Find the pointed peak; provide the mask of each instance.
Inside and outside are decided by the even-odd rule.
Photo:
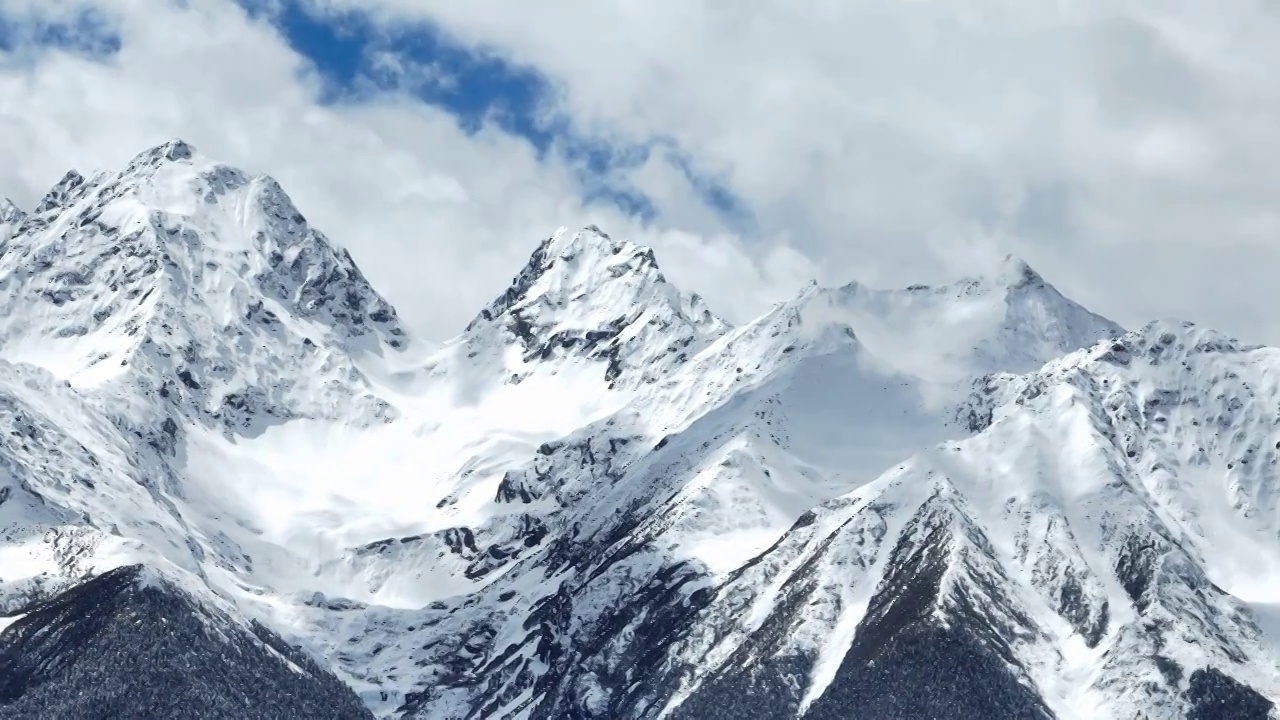
[[[10,200],[4,197],[0,197],[0,224],[15,224],[19,223],[25,218],[26,214]]]
[[[169,160],[191,159],[196,153],[195,148],[184,141],[176,138],[161,145],[158,149],[163,151],[163,156]]]
[[[670,369],[685,362],[727,331],[730,326],[711,312],[699,296],[682,293],[659,272],[652,249],[612,238],[594,225],[577,230],[562,228],[541,243],[504,293],[482,310],[458,340],[458,346],[468,349],[465,362],[496,366],[504,379],[547,369],[554,374],[560,362],[570,357],[598,364],[600,376],[610,390],[653,383]],[[510,365],[512,349],[519,351],[519,362]],[[486,361],[473,360],[483,352]]]
[[[832,293],[852,292],[856,292],[859,286],[856,282],[852,282],[837,289],[833,289],[822,286],[816,279],[812,279],[801,287],[800,291],[789,300],[783,302],[783,304],[802,304],[814,298],[825,296]]]
[[[135,159],[179,161],[192,159],[197,153],[196,148],[179,138],[174,138],[148,149],[139,154]]]
[[[566,227],[559,228],[553,236],[544,241],[540,247],[543,260],[574,260],[585,254],[610,256],[619,254],[629,247],[635,248],[631,243],[615,240],[595,225],[589,225],[576,231]],[[636,248],[651,255],[652,251],[647,248]],[[534,257],[539,256],[536,251]]]
[[[178,138],[174,138],[141,152],[132,159],[125,169],[125,173],[135,173],[146,168],[155,168],[165,163],[176,162],[189,162],[196,158],[198,153],[193,146]]]
[[[60,181],[41,204],[42,215],[22,221],[23,253],[64,259],[49,281],[61,288],[69,282],[52,277],[89,277],[106,262],[99,277],[155,278],[160,293],[137,287],[108,316],[113,324],[129,313],[178,312],[195,319],[245,308],[245,321],[262,309],[257,293],[281,303],[288,314],[322,323],[347,350],[381,352],[383,344],[399,350],[409,339],[393,307],[373,289],[348,252],[332,244],[321,232],[314,230],[275,181],[263,176],[254,177],[202,155],[178,138],[139,152],[124,170],[104,173],[87,180],[74,170]],[[217,279],[235,276],[236,290],[230,304],[221,295],[230,283]],[[68,305],[55,322],[82,322]],[[141,216],[146,220],[126,229],[118,218]],[[87,294],[77,285],[58,297],[79,298]],[[136,324],[127,335],[135,338],[150,337]],[[112,281],[113,294],[124,281]]]
[[[85,184],[85,177],[73,169],[67,172],[45,195],[34,212],[41,213],[61,207],[72,197],[79,188]]]
[[[945,297],[983,296],[995,292],[1006,292],[1027,289],[1031,290],[1042,289],[1057,291],[1027,263],[1016,255],[1008,254],[997,260],[990,261],[976,268],[972,274],[967,274],[954,281],[937,284],[917,283],[895,288],[876,288],[853,280],[831,290],[839,295],[852,297],[862,295],[877,297],[899,294],[908,296],[923,297],[934,295]],[[817,281],[811,281],[801,293],[802,297],[811,292]]]
[[[1027,263],[1019,257],[1008,253],[996,266],[993,279],[999,284],[1012,289],[1018,289],[1026,287],[1042,287],[1046,285],[1044,279]]]
[[[553,304],[560,305],[593,292],[605,283],[626,278],[638,279],[638,284],[664,286],[668,283],[659,270],[652,249],[625,241],[615,240],[593,224],[577,231],[562,226],[550,237],[541,242],[518,275],[514,277],[506,291],[492,302],[468,328],[474,327],[479,320],[490,320],[537,296],[542,297]]]
[[[1053,289],[1038,272],[1018,256],[1009,254],[987,265],[975,274],[969,275],[950,285],[938,286],[913,286],[908,290],[922,290],[935,289],[947,292],[953,291],[958,288],[960,293],[966,295],[980,295],[992,292],[1010,292],[1024,290],[1034,290]]]

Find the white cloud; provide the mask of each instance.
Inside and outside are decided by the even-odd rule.
[[[457,89],[457,79],[438,63],[420,64],[407,62],[400,54],[384,49],[370,52],[368,59],[371,73],[382,79],[388,80],[388,84],[408,91],[419,92]]]
[[[211,154],[279,178],[310,218],[350,249],[380,287],[435,336],[449,334],[506,281],[538,239],[557,225],[596,222],[611,232],[655,245],[665,269],[730,315],[749,315],[813,274],[829,284],[855,278],[885,286],[934,281],[973,271],[1010,250],[1023,255],[1069,295],[1129,325],[1164,315],[1191,318],[1248,338],[1280,343],[1280,323],[1270,311],[1271,268],[1279,267],[1280,89],[1273,77],[1280,55],[1280,12],[1261,0],[1155,2],[1151,0],[1078,0],[1068,3],[789,0],[713,3],[677,0],[514,3],[496,0],[310,0],[317,5],[432,20],[461,40],[533,67],[554,82],[560,107],[587,134],[629,142],[672,136],[703,171],[723,176],[757,221],[757,235],[744,244],[732,235],[673,165],[659,156],[625,174],[664,211],[651,228],[602,205],[583,207],[574,169],[554,156],[540,163],[526,142],[494,129],[469,137],[444,113],[400,97],[335,108],[317,104],[318,83],[270,27],[250,22],[227,0],[192,0],[189,11],[165,0],[102,0],[99,4],[125,31],[122,53],[105,65],[54,53],[0,71],[0,191],[28,203],[70,165],[116,167],[140,147],[180,134]],[[88,4],[80,0],[0,0],[4,12],[57,13]]]
[[[716,307],[753,312],[795,287],[794,258],[785,266],[764,265],[745,254],[739,241],[721,233],[707,239],[680,231],[680,225],[649,228],[607,206],[583,206],[574,169],[553,157],[542,163],[526,141],[489,127],[471,136],[461,131],[451,115],[403,96],[384,95],[341,106],[319,104],[320,81],[266,23],[252,21],[229,0],[109,0],[97,4],[121,32],[122,48],[105,63],[50,49],[21,63],[0,62],[0,192],[29,207],[68,169],[120,168],[134,153],[172,137],[182,137],[210,156],[277,178],[312,222],[350,250],[372,281],[426,334],[439,338],[451,335],[506,285],[538,243],[558,226],[597,223],[614,235],[653,245],[669,275],[685,278]],[[0,11],[10,17],[66,18],[92,3],[76,0],[0,0]]]
[[[833,273],[897,284],[941,278],[975,234],[997,238],[1002,250],[1020,252],[1068,293],[1127,324],[1169,314],[1203,321],[1245,337],[1280,342],[1280,322],[1270,314],[1270,268],[1280,267],[1275,205],[1280,177],[1280,86],[1273,78],[1280,56],[1280,8],[1263,0],[1192,1],[1114,0],[1026,3],[997,0],[957,3],[946,0],[755,0],[740,2],[594,0],[515,3],[504,0],[312,0],[331,7],[377,8],[386,18],[427,17],[466,43],[482,44],[546,73],[563,93],[563,109],[587,130],[637,139],[671,135],[704,166],[724,173],[758,219],[765,237],[786,231]]]

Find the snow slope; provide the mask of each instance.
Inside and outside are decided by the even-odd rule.
[[[411,338],[347,255],[310,227],[274,181],[223,166],[176,140],[143,153],[121,172],[66,176],[30,214],[0,208],[0,609],[9,614],[114,567],[152,565],[223,614],[261,622],[346,680],[378,717],[841,717],[852,706],[868,717],[1264,717],[1280,694],[1280,490],[1270,469],[1280,455],[1280,355],[1179,323],[1157,323],[1131,334],[1068,300],[1024,263],[1010,257],[988,276],[902,290],[809,287],[757,319],[734,328],[665,279],[652,252],[592,228],[557,231],[460,335],[436,348]]]

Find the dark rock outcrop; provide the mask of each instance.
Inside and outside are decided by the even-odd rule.
[[[115,569],[27,609],[26,614],[0,634],[0,716],[10,720],[44,720],[128,718],[138,720],[181,718],[255,720],[373,718],[355,694],[342,682],[260,624],[246,627],[203,605],[164,579],[154,579],[141,565]]]

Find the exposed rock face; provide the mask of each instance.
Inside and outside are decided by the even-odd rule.
[[[1157,323],[1130,334],[1067,299],[1024,263],[1010,257],[988,276],[902,290],[810,287],[754,321],[732,328],[665,278],[652,251],[590,229],[558,231],[462,333],[425,358],[411,359],[407,331],[348,256],[310,227],[275,182],[215,163],[177,140],[142,154],[120,173],[68,174],[30,214],[0,203],[0,613],[21,615],[0,638],[0,708],[17,717],[78,716],[89,701],[137,717],[181,715],[198,704],[211,717],[584,718],[1267,717],[1280,693],[1280,640],[1270,631],[1280,579],[1280,351],[1250,347],[1192,325]]]
[[[274,633],[256,623],[246,625],[200,603],[180,589],[140,566],[126,566],[111,571],[31,607],[0,635],[0,714],[7,718],[55,719],[76,717],[133,718],[140,720],[176,718],[360,718],[373,716],[340,680],[289,646]]]

